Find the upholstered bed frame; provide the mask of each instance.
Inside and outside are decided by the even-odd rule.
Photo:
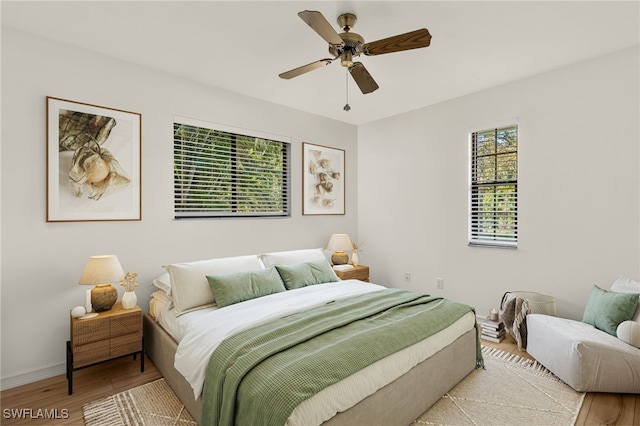
[[[338,414],[323,424],[332,426],[365,424],[370,425],[407,425],[417,418],[476,367],[476,332],[474,328],[396,380],[349,409]],[[177,344],[150,315],[146,314],[144,318],[144,329],[145,351],[192,416],[200,422],[202,404],[200,399],[194,401],[192,389],[186,380],[174,367],[174,359],[177,348]]]

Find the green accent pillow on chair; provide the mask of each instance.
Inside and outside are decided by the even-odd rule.
[[[594,285],[587,303],[582,321],[610,334],[616,337],[616,331],[619,324],[623,322],[631,319],[635,312],[638,302],[638,294],[634,293],[620,293],[604,290]]]

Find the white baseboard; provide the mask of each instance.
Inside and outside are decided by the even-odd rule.
[[[0,390],[4,391],[4,390],[23,385],[35,382],[52,377],[64,374],[66,374],[66,364],[62,363],[44,368],[3,378],[0,379]]]

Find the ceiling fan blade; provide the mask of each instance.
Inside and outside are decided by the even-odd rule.
[[[320,12],[306,10],[298,13],[298,16],[326,41],[330,44],[338,46],[344,43],[336,31],[328,22],[324,16]]]
[[[370,56],[384,54],[412,49],[428,47],[430,45],[431,37],[429,31],[425,28],[417,30],[368,43],[363,45],[363,53]]]
[[[316,69],[327,65],[331,63],[334,59],[330,59],[322,59],[318,61],[296,68],[279,74],[279,77],[285,79],[290,79],[296,77],[300,75]]]
[[[349,69],[351,75],[357,84],[363,94],[367,94],[372,92],[380,88],[373,78],[366,69],[364,65],[360,62],[355,62]]]

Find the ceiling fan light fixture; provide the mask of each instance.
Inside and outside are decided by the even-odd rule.
[[[353,60],[352,53],[349,51],[343,51],[341,55],[341,65],[344,67],[348,67],[346,68],[353,66]]]

